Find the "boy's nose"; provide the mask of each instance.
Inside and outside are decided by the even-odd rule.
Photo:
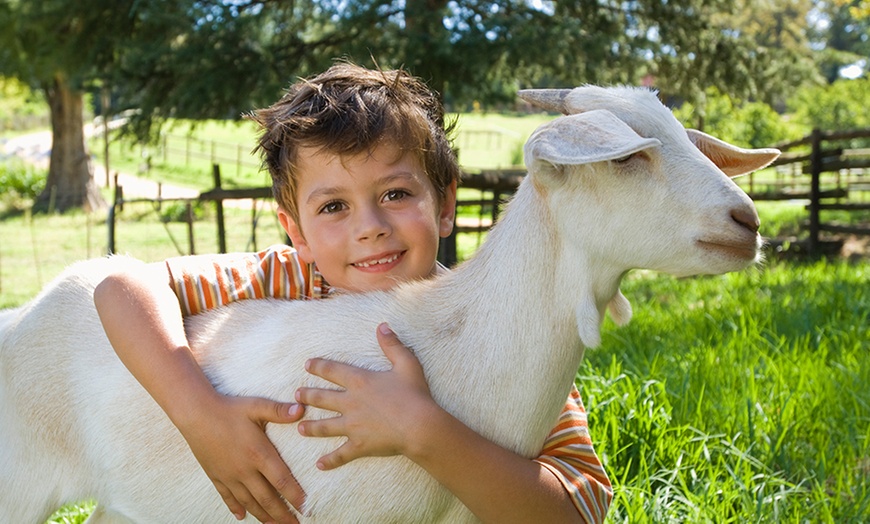
[[[381,210],[376,208],[372,209],[361,210],[358,219],[357,236],[358,240],[371,240],[386,236],[391,233],[391,226]]]

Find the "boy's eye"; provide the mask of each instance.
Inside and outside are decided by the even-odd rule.
[[[409,195],[407,191],[400,189],[393,189],[386,192],[383,198],[384,201],[392,201],[399,200]]]
[[[322,206],[319,212],[325,214],[330,214],[339,212],[344,209],[344,203],[337,201],[331,201]]]

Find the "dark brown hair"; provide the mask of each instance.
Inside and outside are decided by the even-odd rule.
[[[382,144],[390,144],[416,156],[442,200],[450,183],[459,179],[460,171],[449,137],[455,123],[446,124],[442,105],[437,96],[420,80],[401,70],[384,71],[367,69],[350,63],[342,62],[311,78],[301,80],[291,86],[286,94],[271,107],[255,111],[250,117],[260,125],[262,132],[256,150],[261,154],[264,166],[271,174],[274,199],[298,222],[296,195],[297,175],[295,167],[299,147],[313,147],[342,156],[370,152]]]

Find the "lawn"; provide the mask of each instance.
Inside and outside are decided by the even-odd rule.
[[[588,352],[577,379],[588,408],[593,438],[617,487],[610,522],[867,522],[870,518],[870,407],[868,351],[870,347],[870,265],[822,261],[802,264],[771,262],[754,270],[722,276],[681,280],[638,272],[622,286],[637,313],[627,328],[606,328],[601,348]]]

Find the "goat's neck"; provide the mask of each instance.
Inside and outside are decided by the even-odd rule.
[[[469,409],[468,417],[508,417],[503,421],[490,420],[486,426],[510,432],[504,425],[530,428],[533,435],[547,434],[564,402],[583,354],[576,323],[578,301],[589,302],[596,311],[595,322],[600,321],[600,312],[616,288],[591,280],[593,276],[584,260],[564,260],[570,253],[560,247],[560,240],[542,197],[528,184],[522,184],[502,221],[491,232],[487,241],[475,257],[447,278],[443,291],[449,295],[463,297],[463,302],[451,320],[454,335],[461,333],[466,343],[461,348],[441,347],[444,352],[475,351],[474,355],[454,353],[450,358],[441,358],[431,366],[440,368],[431,375],[466,382],[461,390],[474,389],[483,408],[456,405],[458,410]],[[515,446],[531,445],[531,449],[541,442],[524,442]],[[443,390],[450,391],[455,385],[447,385]],[[526,245],[515,245],[518,238]],[[449,403],[449,399],[438,399],[443,403]]]

